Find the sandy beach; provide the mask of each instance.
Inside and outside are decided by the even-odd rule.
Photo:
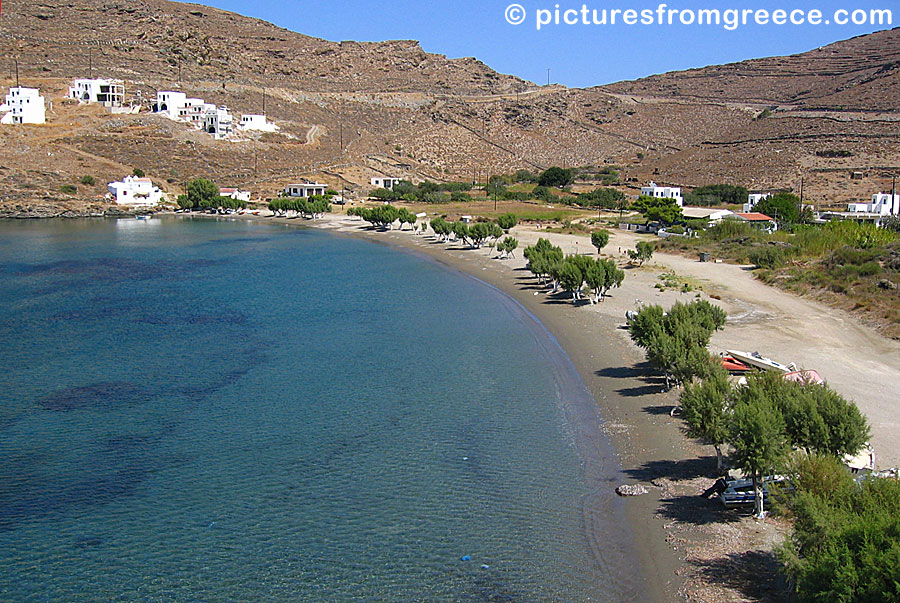
[[[776,597],[776,590],[784,587],[775,576],[761,581],[735,578],[744,561],[774,569],[771,545],[784,537],[785,524],[776,518],[757,521],[744,514],[722,511],[715,503],[696,496],[710,483],[715,466],[712,449],[687,440],[680,431],[681,422],[668,412],[677,404],[678,391],[664,392],[661,379],[645,366],[642,351],[633,345],[624,326],[624,313],[643,303],[667,306],[699,297],[719,304],[729,313],[728,325],[712,337],[711,352],[735,349],[760,352],[779,361],[818,370],[833,388],[858,404],[871,423],[878,468],[900,465],[900,449],[894,436],[898,425],[890,392],[900,388],[900,372],[891,367],[900,352],[900,343],[885,339],[844,312],[785,293],[756,281],[747,269],[723,263],[703,263],[680,256],[657,254],[643,267],[626,267],[625,251],[634,247],[636,235],[614,230],[604,254],[619,260],[627,275],[624,284],[601,303],[577,305],[549,294],[526,269],[522,249],[543,235],[568,253],[597,254],[586,237],[553,233],[528,225],[519,225],[511,233],[520,240],[515,257],[500,260],[490,248],[473,249],[456,242],[440,242],[431,234],[419,235],[410,230],[374,231],[358,218],[333,213],[316,221],[275,218],[260,219],[324,228],[423,253],[451,267],[466,272],[504,291],[540,319],[562,345],[594,396],[628,482],[645,484],[651,493],[627,499],[627,507],[647,588],[654,600],[756,600]],[[700,289],[684,293],[679,288],[657,289],[660,273],[673,272]]]

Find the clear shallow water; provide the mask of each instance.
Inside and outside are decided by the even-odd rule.
[[[109,221],[0,222],[0,339],[5,363],[0,375],[0,600],[170,600],[174,601],[275,600],[615,600],[640,598],[640,586],[620,502],[611,493],[618,476],[592,400],[553,338],[512,300],[475,279],[444,269],[432,261],[367,242],[260,223],[158,219]]]

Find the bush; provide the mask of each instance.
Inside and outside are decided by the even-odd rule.
[[[756,248],[749,253],[749,258],[752,264],[760,268],[775,269],[784,265],[785,261],[785,257],[784,253],[781,249],[767,246]]]
[[[87,186],[94,186],[95,184],[95,178],[89,175],[85,175],[80,179],[80,183]]]
[[[73,185],[68,184],[60,187],[60,191],[63,193],[70,194],[76,194],[77,192],[77,187]]]
[[[876,275],[881,274],[882,270],[881,266],[878,262],[874,261],[869,261],[859,266],[859,275],[863,277],[872,276]]]
[[[145,173],[142,169],[138,168],[134,168],[133,171],[133,176],[140,178],[141,178],[145,177]]]
[[[889,479],[868,479],[859,484],[855,483],[836,458],[813,456],[802,461],[796,471],[795,494],[788,499],[787,510],[794,519],[794,534],[778,552],[792,581],[800,601],[832,601],[839,602],[900,600],[900,482]]]
[[[574,182],[574,175],[573,170],[556,167],[551,167],[542,173],[538,181],[540,186],[549,187],[562,187],[570,185]]]

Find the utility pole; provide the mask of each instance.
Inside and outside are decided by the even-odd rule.
[[[804,179],[801,175],[800,192],[800,203],[801,211],[803,206],[804,192]]]
[[[15,59],[15,70],[16,88],[20,87],[19,80],[19,76],[18,63],[17,59]]]
[[[92,74],[92,47],[89,47],[89,79],[93,79]]]
[[[547,68],[547,84],[549,87],[550,83],[550,68]]]
[[[267,89],[263,88],[262,103],[262,109],[263,115],[266,115],[266,90]]]

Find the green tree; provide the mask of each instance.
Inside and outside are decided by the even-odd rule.
[[[838,460],[829,456],[801,457],[793,472],[795,493],[785,499],[786,514],[793,519],[793,535],[780,547],[779,556],[800,601],[831,601],[840,602],[900,600],[900,482],[889,479],[870,479],[856,484]]]
[[[177,203],[178,207],[184,210],[191,209],[193,208],[193,204],[187,195],[179,195],[177,198]]]
[[[573,303],[577,303],[578,297],[578,292],[581,288],[584,281],[582,271],[574,261],[564,261],[559,269],[558,277],[559,283],[563,290],[572,294]]]
[[[634,209],[646,215],[648,220],[661,222],[665,224],[673,224],[683,219],[683,213],[681,208],[675,199],[667,198],[658,198],[642,195],[637,200],[633,205]]]
[[[93,176],[87,175],[85,175],[80,179],[80,183],[86,186],[94,186],[95,184],[95,180]]]
[[[723,466],[723,458],[722,447],[728,440],[731,416],[728,400],[731,388],[728,379],[728,374],[719,364],[717,368],[712,369],[709,376],[698,383],[687,382],[680,397],[682,418],[685,423],[685,432],[688,437],[694,438],[714,447],[717,459],[717,471],[721,473]],[[714,361],[707,356],[708,363]]]
[[[513,213],[508,213],[500,215],[497,219],[497,223],[504,231],[508,231],[514,227],[518,224],[518,220],[517,216]]]
[[[591,242],[593,246],[597,249],[598,253],[608,244],[610,236],[608,230],[602,230],[593,231],[591,234]]]
[[[745,187],[725,184],[717,184],[698,187],[686,195],[685,202],[690,205],[703,206],[709,206],[727,204],[740,205],[746,202],[748,198],[749,192]]]
[[[139,168],[134,168],[133,171],[133,176],[137,177],[138,178],[144,178],[145,174],[143,170]]]
[[[799,222],[800,216],[800,198],[790,193],[780,193],[768,198],[761,200],[754,206],[753,211],[764,214],[775,219],[779,226],[784,225],[793,225]]]
[[[561,248],[551,244],[549,240],[540,237],[535,245],[526,247],[523,254],[528,261],[528,269],[543,282],[545,276],[549,275],[557,264],[561,263],[563,259],[563,253]]]
[[[537,200],[548,202],[548,203],[554,201],[556,197],[552,194],[549,188],[545,186],[538,186],[533,189],[532,193],[532,197]]]
[[[664,373],[667,385],[672,377],[679,383],[688,383],[693,377],[707,377],[710,373],[709,355],[706,350],[711,334],[724,326],[727,316],[723,310],[702,299],[688,304],[677,303],[665,313],[659,305],[647,306],[641,309],[629,324],[629,331],[634,342],[644,350],[651,365]]]
[[[751,374],[746,385],[733,390],[733,417],[729,439],[729,443],[733,449],[732,459],[735,465],[751,476],[755,492],[754,511],[757,517],[764,516],[763,478],[781,468],[785,462],[789,451],[789,442],[783,415],[776,404],[767,394],[763,383],[759,377]]]
[[[630,259],[633,261],[638,261],[641,267],[645,261],[651,259],[655,248],[651,242],[639,241],[636,245],[635,250],[629,250],[628,254]]]
[[[400,221],[400,227],[402,231],[404,224],[409,224],[414,227],[416,220],[416,216],[405,208],[400,208],[398,211],[398,218]]]
[[[562,187],[570,185],[574,182],[574,174],[573,170],[560,168],[555,166],[544,171],[539,177],[538,184],[544,187]]]
[[[469,227],[464,221],[458,221],[451,224],[451,231],[460,242],[468,242],[469,236]]]
[[[507,236],[499,243],[497,247],[498,251],[502,253],[506,257],[511,257],[513,253],[518,247],[518,240],[513,237]]]
[[[188,182],[186,188],[186,194],[192,203],[194,208],[202,208],[211,207],[213,200],[219,196],[219,187],[213,182],[204,178],[198,178]]]
[[[578,195],[578,203],[583,206],[590,207],[597,207],[601,209],[614,210],[618,208],[619,204],[627,200],[626,195],[617,189],[607,188],[597,188],[592,191]]]

